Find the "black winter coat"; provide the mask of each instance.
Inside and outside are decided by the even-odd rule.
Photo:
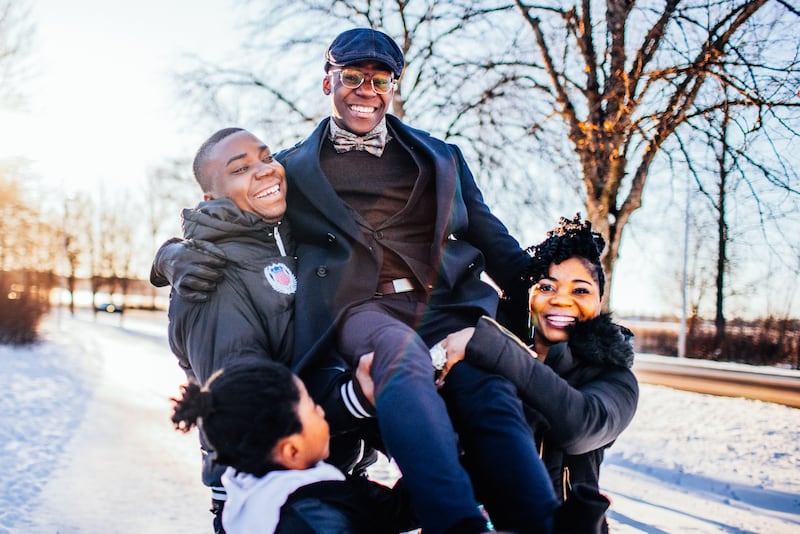
[[[183,298],[173,288],[169,310],[169,343],[181,366],[189,376],[203,383],[216,371],[246,358],[269,359],[290,366],[294,331],[294,300],[296,288],[296,263],[294,242],[287,220],[278,226],[264,222],[256,214],[241,211],[230,199],[223,198],[199,203],[197,208],[183,210],[184,235],[199,250],[227,258],[224,276],[206,302],[194,303]],[[361,421],[350,414],[342,397],[342,386],[350,382],[351,374],[339,368],[320,368],[310,370],[302,376],[310,393],[324,408],[334,436],[338,440],[331,457],[329,461],[346,471],[352,463],[357,436],[337,437],[357,428]],[[211,456],[203,455],[203,480],[208,486],[217,487],[221,485],[219,478],[224,468],[214,463]],[[355,383],[353,391],[363,406],[369,405]],[[277,229],[285,250],[283,254],[275,238]],[[205,451],[209,448],[200,435]]]
[[[633,352],[628,330],[612,323],[609,315],[603,314],[596,318],[575,324],[569,331],[569,341],[556,344],[550,348],[544,362],[538,360],[528,347],[494,321],[486,317],[481,318],[466,351],[466,360],[505,377],[515,385],[524,404],[558,497],[566,501],[579,487],[582,500],[605,499],[599,495],[599,472],[604,452],[630,423],[635,413],[638,401],[638,383],[630,368],[633,363]],[[607,527],[603,515],[591,530],[605,532]]]
[[[294,244],[287,224],[268,224],[252,213],[242,211],[228,198],[200,202],[197,208],[183,210],[184,237],[209,254],[218,254],[229,259],[216,291],[209,294],[208,302],[196,303],[185,300],[174,289],[170,296],[169,319],[169,337],[170,347],[189,376],[193,376],[202,384],[216,371],[244,357],[267,358],[288,365],[292,354],[294,303],[296,288]],[[280,250],[275,237],[276,230],[280,232],[285,253]]]

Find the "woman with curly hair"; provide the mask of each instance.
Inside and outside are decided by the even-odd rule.
[[[591,231],[591,222],[581,222],[579,213],[571,220],[562,217],[557,227],[548,233],[544,241],[527,249],[531,256],[529,279],[531,285],[529,302],[530,320],[534,330],[531,349],[488,317],[481,318],[476,328],[465,329],[449,336],[443,342],[448,360],[445,373],[463,359],[512,380],[525,405],[527,414],[555,489],[563,503],[556,520],[556,530],[560,532],[608,532],[605,514],[609,502],[599,491],[599,469],[605,451],[631,422],[638,403],[638,383],[630,368],[633,363],[632,335],[629,330],[612,322],[610,315],[600,311],[605,279],[599,257],[606,243],[599,234]]]

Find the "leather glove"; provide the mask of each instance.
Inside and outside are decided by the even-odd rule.
[[[204,241],[187,240],[175,238],[165,242],[157,252],[152,266],[150,278],[152,284],[161,287],[167,285],[172,285],[175,291],[183,298],[192,302],[203,302],[208,300],[209,294],[216,290],[216,285],[223,275],[223,269],[227,262],[224,252],[210,242]]]

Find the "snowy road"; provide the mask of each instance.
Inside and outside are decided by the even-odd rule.
[[[184,378],[163,338],[118,328],[119,316],[100,314],[96,323],[88,313],[82,321],[65,317],[49,321],[46,331],[50,343],[28,350],[11,351],[0,346],[2,398],[0,446],[5,451],[0,460],[2,482],[0,532],[67,534],[80,533],[210,533],[209,493],[199,482],[199,449],[196,435],[183,435],[173,430],[169,421],[169,397],[176,394]],[[5,388],[12,388],[12,399]]]
[[[0,348],[0,533],[210,533],[207,491],[198,483],[199,462],[196,436],[176,433],[169,423],[169,399],[184,379],[166,345],[164,323],[127,315],[123,318],[115,314],[52,317],[46,325],[46,343],[27,349]],[[643,384],[640,408],[632,425],[608,452],[601,480],[604,491],[612,498],[611,522],[614,533],[642,533],[681,532],[776,533],[800,531],[800,410],[746,399],[714,397]]]

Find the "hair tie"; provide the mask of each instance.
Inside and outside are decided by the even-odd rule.
[[[203,388],[198,391],[197,400],[197,416],[204,419],[214,412],[213,405],[213,397],[210,390]]]

